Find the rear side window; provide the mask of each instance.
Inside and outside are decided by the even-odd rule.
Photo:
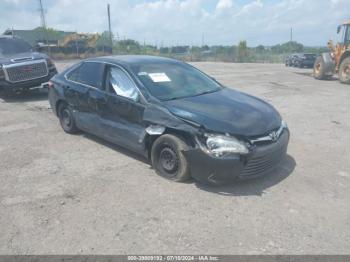
[[[103,84],[104,64],[95,62],[83,62],[80,66],[71,72],[69,73],[67,78],[72,81],[84,84],[95,87],[102,90]]]

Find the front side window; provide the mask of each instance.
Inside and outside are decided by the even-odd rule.
[[[93,62],[83,62],[80,66],[68,74],[68,79],[72,81],[84,84],[101,89],[102,89],[103,85],[103,81],[104,65],[103,63]]]
[[[166,100],[177,99],[185,97],[189,97],[211,92],[215,92],[221,89],[221,86],[216,82],[198,70],[184,63],[163,62],[161,63],[150,63],[133,66],[132,69],[135,74],[149,91],[151,94],[161,100]]]
[[[131,99],[135,101],[138,99],[138,91],[133,81],[120,69],[116,67],[110,67],[108,74],[109,88],[109,92],[113,94]]]
[[[0,38],[0,55],[12,55],[20,53],[31,52],[32,50],[32,48],[28,43],[21,39],[15,38]]]
[[[345,45],[346,45],[350,44],[350,26],[348,26],[346,30],[345,39]]]

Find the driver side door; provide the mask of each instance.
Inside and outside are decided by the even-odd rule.
[[[106,70],[105,90],[106,90],[105,99],[106,103],[105,105],[106,109],[101,113],[101,126],[105,131],[106,138],[112,142],[119,144],[131,150],[139,153],[143,153],[144,147],[140,140],[143,136],[145,128],[143,125],[143,116],[145,105],[141,102],[140,97],[141,95],[136,85],[128,73],[122,68],[118,66],[107,65]]]

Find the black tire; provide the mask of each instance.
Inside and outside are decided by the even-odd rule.
[[[328,75],[326,75],[325,68],[325,64],[323,59],[321,56],[316,59],[313,70],[314,74],[314,78],[320,80],[324,80],[328,78]]]
[[[170,180],[178,182],[184,182],[191,178],[190,173],[189,165],[185,157],[182,152],[189,149],[189,147],[183,140],[176,136],[167,134],[161,136],[153,143],[151,151],[151,157],[152,165],[155,170],[157,174]]]
[[[79,132],[79,130],[76,125],[75,122],[75,120],[71,109],[67,103],[62,102],[59,106],[58,109],[58,115],[62,129],[67,133],[71,134],[75,134]]]
[[[339,78],[341,82],[342,83],[346,84],[350,84],[350,57],[346,57],[341,63],[339,69]]]

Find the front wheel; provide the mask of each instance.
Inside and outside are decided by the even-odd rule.
[[[75,120],[71,109],[68,104],[64,103],[61,103],[59,106],[58,111],[58,115],[60,122],[61,126],[66,133],[73,134],[77,133],[79,130],[76,125],[75,122]]]
[[[327,76],[325,70],[325,63],[322,57],[321,56],[317,58],[314,65],[314,77],[319,80],[323,80],[327,78]]]
[[[341,82],[346,84],[350,84],[350,57],[348,57],[344,59],[340,65],[339,70],[339,78]]]
[[[189,149],[188,145],[184,141],[178,137],[170,134],[166,134],[159,137],[153,144],[151,151],[151,159],[153,167],[159,175],[171,180],[178,182],[184,182],[190,178],[190,173],[189,164],[187,160],[184,156],[182,152]]]

